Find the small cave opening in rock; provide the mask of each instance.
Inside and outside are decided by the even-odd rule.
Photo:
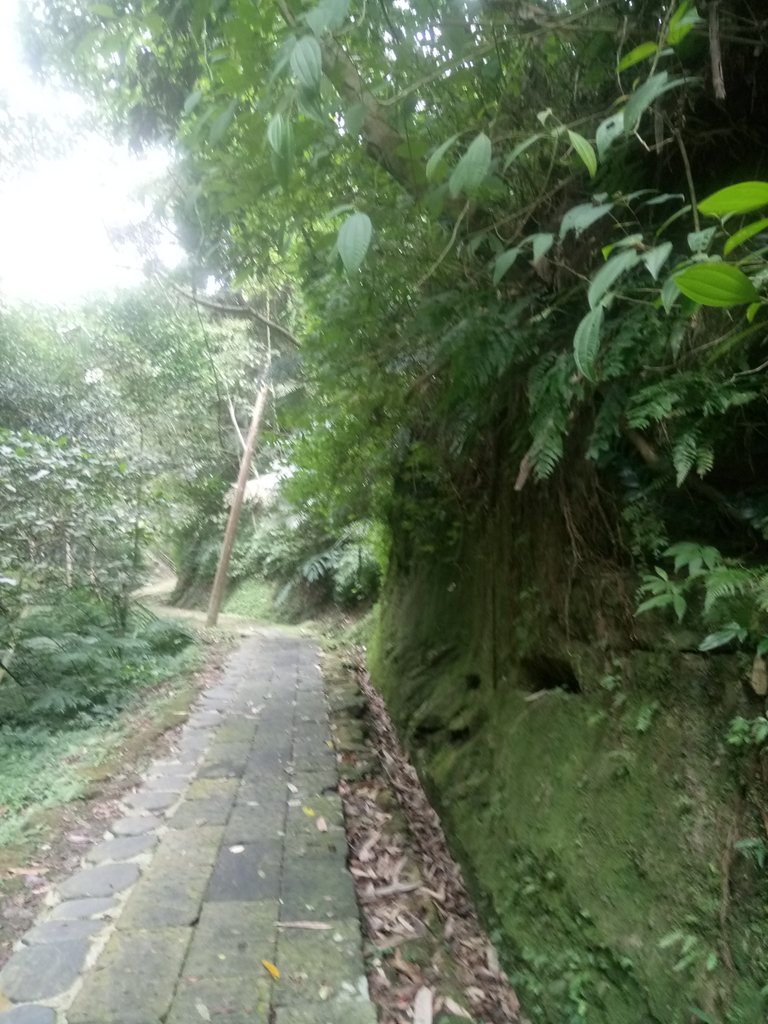
[[[582,692],[580,684],[569,662],[565,659],[546,654],[536,654],[522,659],[523,675],[522,681],[524,688],[533,692],[560,689],[567,693],[578,694]]]

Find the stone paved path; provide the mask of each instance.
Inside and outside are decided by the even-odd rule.
[[[277,630],[263,630],[241,645],[220,684],[203,695],[186,726],[174,756],[155,762],[140,789],[124,798],[125,815],[110,826],[110,837],[85,854],[83,869],[59,885],[57,896],[0,973],[0,1006],[14,1005],[0,1014],[1,1024],[199,1024],[206,1021],[234,1024],[376,1024],[362,961],[360,927],[352,880],[345,867],[346,843],[317,652],[308,641]],[[261,961],[277,966],[281,977],[274,979]]]

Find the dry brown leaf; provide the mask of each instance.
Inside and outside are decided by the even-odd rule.
[[[444,1007],[448,1012],[457,1017],[471,1020],[472,1018],[471,1014],[451,997],[447,996],[444,999]]]
[[[431,990],[423,985],[416,994],[413,1006],[413,1020],[414,1024],[433,1024],[433,996]]]
[[[360,861],[364,863],[372,858],[372,851],[381,838],[381,832],[375,829],[368,837],[359,850],[357,856]]]
[[[318,831],[324,833],[328,832],[328,826],[326,820],[322,816],[317,818],[315,823]]]
[[[50,870],[46,867],[20,867],[18,868],[10,867],[6,869],[8,875],[16,877],[17,876],[39,876],[45,874]]]

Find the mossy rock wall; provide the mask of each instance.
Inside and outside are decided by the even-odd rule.
[[[619,574],[596,563],[574,575],[556,546],[567,541],[544,513],[523,521],[502,508],[483,528],[466,537],[461,554],[450,562],[411,558],[411,565],[395,564],[383,598],[369,661],[373,679],[385,695],[403,737],[443,819],[450,840],[534,1024],[681,1024],[698,1021],[756,1024],[768,1018],[760,993],[768,967],[765,885],[756,866],[733,849],[735,841],[759,827],[741,797],[740,770],[723,743],[730,718],[745,709],[747,666],[736,656],[701,656],[689,637],[632,636]],[[573,612],[566,622],[565,594]]]

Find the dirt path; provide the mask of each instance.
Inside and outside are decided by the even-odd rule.
[[[192,1024],[196,1021],[289,1024],[375,1024],[376,1016],[369,999],[362,957],[360,927],[352,880],[346,868],[346,841],[317,653],[311,643],[286,630],[260,628],[238,648],[218,686],[204,693],[170,756],[153,764],[140,788],[122,799],[122,816],[108,825],[108,838],[84,854],[82,869],[58,885],[50,906],[0,973],[0,1021],[7,1024]]]

